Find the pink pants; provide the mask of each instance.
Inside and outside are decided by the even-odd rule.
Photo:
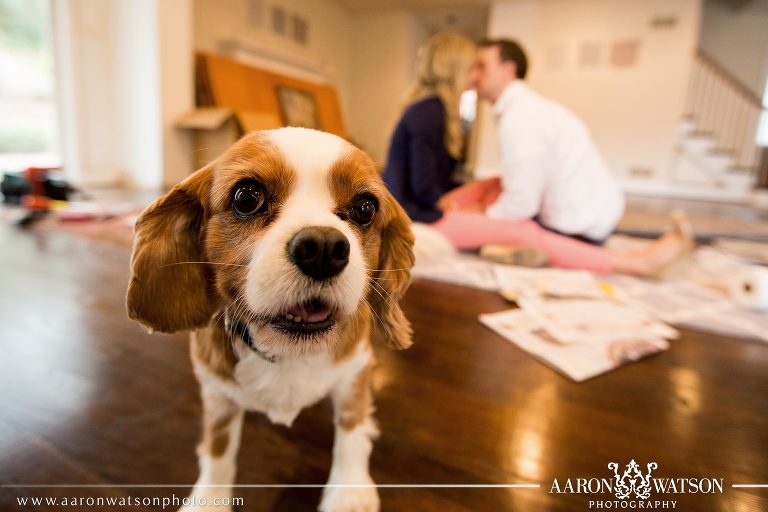
[[[548,231],[532,220],[522,220],[518,221],[490,218],[479,212],[459,211],[447,211],[442,218],[430,226],[444,234],[458,249],[476,249],[486,244],[509,244],[521,247],[528,247],[540,250],[546,254],[551,265],[564,268],[583,269],[599,273],[610,273],[613,267],[609,250]]]

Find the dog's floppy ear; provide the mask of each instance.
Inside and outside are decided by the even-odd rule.
[[[186,179],[143,211],[135,225],[135,236],[131,264],[131,274],[127,296],[127,306],[129,317],[155,330],[168,333],[202,327],[207,324],[216,307],[216,295],[214,291],[213,275],[208,265],[188,262],[202,262],[206,261],[201,237],[205,226],[209,192],[212,182],[213,164],[209,164]]]
[[[390,214],[388,222],[382,230],[378,268],[373,274],[374,284],[368,298],[374,313],[373,323],[374,327],[373,334],[374,340],[386,343],[393,348],[400,349],[408,348],[412,343],[412,328],[398,304],[410,284],[410,270],[415,262],[413,252],[414,236],[411,229],[411,221],[400,205],[387,193],[385,202]]]

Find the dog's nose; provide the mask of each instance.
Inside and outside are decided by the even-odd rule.
[[[314,226],[302,229],[292,237],[287,246],[289,257],[305,275],[318,280],[323,280],[338,275],[346,266],[349,260],[350,244],[345,235],[338,230],[331,227]]]

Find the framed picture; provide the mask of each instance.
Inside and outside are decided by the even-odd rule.
[[[277,89],[278,100],[284,124],[288,126],[303,127],[316,129],[320,129],[315,98],[311,93],[306,91],[287,86],[278,86]]]

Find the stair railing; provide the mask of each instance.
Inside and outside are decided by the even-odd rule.
[[[736,173],[748,173],[756,178],[763,150],[756,143],[755,139],[762,106],[758,97],[703,51],[699,50],[695,56],[690,78],[686,102],[686,117],[696,125],[694,134],[711,136],[717,142],[713,152],[730,154],[733,163],[729,171]]]

